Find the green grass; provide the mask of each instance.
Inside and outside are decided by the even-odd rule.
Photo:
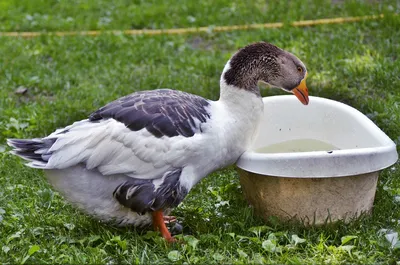
[[[92,0],[88,1],[76,0],[72,1],[62,0],[1,0],[0,7],[0,30],[11,31],[36,31],[69,30],[120,29],[164,28],[198,26],[259,23],[321,18],[338,15],[349,16],[374,14],[378,11],[392,11],[399,8],[398,4],[394,1],[381,1],[372,5],[368,2],[335,0],[332,6],[328,0],[323,5],[319,0],[303,1],[292,1],[288,4],[283,1],[272,2],[257,0],[249,4],[243,1],[222,0],[218,1],[199,1],[169,0],[165,1],[149,0],[138,0],[134,1],[124,0],[115,1],[111,4],[106,0]]]
[[[258,263],[317,264],[321,263],[396,264],[400,255],[400,246],[394,249],[378,231],[387,227],[400,233],[400,203],[393,199],[400,194],[400,164],[383,171],[379,181],[373,214],[350,224],[338,224],[317,228],[308,228],[282,223],[272,219],[266,223],[254,215],[244,200],[235,170],[231,167],[214,173],[200,183],[174,213],[183,224],[186,244],[169,246],[152,231],[137,231],[131,228],[118,229],[93,220],[66,203],[46,182],[41,171],[25,168],[20,160],[6,153],[5,139],[9,137],[38,137],[47,135],[57,128],[87,117],[90,112],[116,98],[134,91],[166,87],[187,91],[217,100],[219,75],[228,58],[240,47],[257,40],[266,40],[294,53],[306,63],[309,72],[308,83],[310,94],[342,101],[364,112],[390,137],[400,145],[400,84],[398,56],[400,52],[400,18],[389,14],[399,11],[400,5],[397,1],[346,2],[342,1],[291,1],[290,8],[277,1],[266,5],[264,0],[244,5],[237,1],[204,1],[190,3],[169,1],[159,5],[148,1],[74,1],[2,1],[0,3],[0,30],[37,31],[182,27],[284,21],[330,17],[387,13],[385,20],[304,28],[290,28],[174,36],[122,36],[104,35],[97,37],[41,37],[32,39],[0,38],[0,262],[5,263],[63,263],[67,264],[96,263],[118,264],[123,263]],[[262,90],[263,96],[283,94],[280,90]],[[17,87],[28,88],[26,95],[14,94]]]

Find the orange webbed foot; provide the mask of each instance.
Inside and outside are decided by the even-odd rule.
[[[175,243],[179,241],[176,238],[172,237],[167,227],[166,226],[166,222],[172,222],[176,221],[176,218],[172,216],[164,216],[162,210],[160,210],[152,213],[153,225],[154,229],[160,231],[160,232],[162,236],[166,241],[170,243]]]

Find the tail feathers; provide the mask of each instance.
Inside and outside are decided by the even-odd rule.
[[[37,139],[7,139],[7,144],[15,149],[11,151],[11,153],[31,162],[26,164],[29,166],[35,168],[45,168],[48,161],[51,155],[51,152],[47,152],[56,140],[55,138],[51,139],[48,138],[44,139],[35,138]]]

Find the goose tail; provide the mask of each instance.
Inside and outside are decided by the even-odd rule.
[[[33,168],[37,168],[44,169],[46,166],[49,159],[51,155],[51,152],[48,152],[50,148],[54,143],[56,139],[50,139],[48,138],[44,139],[36,138],[34,139],[7,139],[7,144],[13,148],[10,152],[14,155],[18,156],[29,162],[26,165]]]

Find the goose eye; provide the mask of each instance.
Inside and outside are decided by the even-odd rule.
[[[300,73],[304,72],[303,71],[302,67],[298,66],[300,67],[297,67],[298,72]]]

